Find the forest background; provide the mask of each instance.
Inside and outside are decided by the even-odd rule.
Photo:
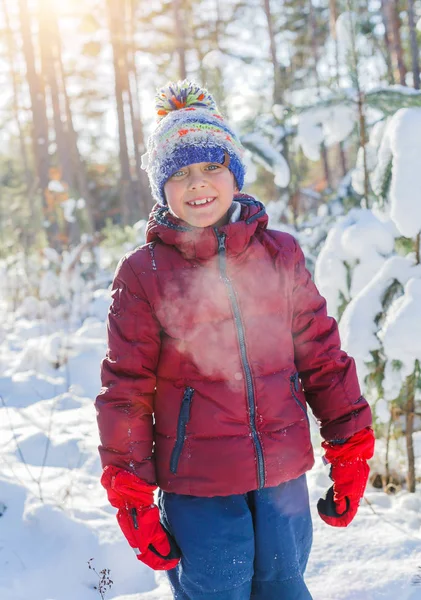
[[[250,153],[248,192],[257,194],[263,202],[282,200],[290,209],[280,211],[282,220],[297,222],[337,194],[339,184],[354,166],[357,149],[368,140],[367,105],[365,95],[378,86],[398,84],[418,89],[420,84],[419,56],[421,3],[410,0],[382,0],[370,2],[355,0],[250,0],[246,2],[210,0],[143,1],[137,0],[0,0],[0,76],[2,95],[0,106],[0,257],[20,249],[30,252],[46,244],[58,248],[79,242],[81,234],[99,232],[109,223],[131,225],[148,214],[152,204],[147,178],[140,165],[147,135],[154,123],[153,104],[154,90],[170,79],[191,78],[210,88],[222,111],[233,121]],[[345,97],[352,86],[356,91],[359,116],[345,140],[335,144],[335,136],[319,140],[320,156],[305,151],[305,124],[300,134],[299,116],[303,109],[335,96]],[[361,198],[351,188],[348,193],[357,205]],[[346,36],[354,36],[346,49]],[[395,111],[402,100],[393,103]],[[371,193],[367,186],[362,195]]]

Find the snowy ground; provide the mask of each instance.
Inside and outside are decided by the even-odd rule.
[[[114,514],[99,483],[100,465],[96,449],[98,441],[93,400],[99,388],[99,362],[105,352],[104,299],[101,309],[88,318],[79,330],[66,336],[35,321],[21,319],[0,326],[0,440],[2,450],[0,468],[0,599],[5,600],[92,600],[102,597],[97,589],[98,579],[88,565],[89,559],[97,571],[107,568],[114,583],[102,596],[108,600],[171,600],[164,576],[154,573],[137,561],[118,530]],[[332,600],[421,599],[421,586],[414,585],[421,562],[421,491],[414,495],[401,492],[393,497],[369,488],[366,495],[372,506],[364,503],[355,522],[346,530],[337,530],[324,524],[314,511],[314,546],[307,573],[307,581],[315,600]],[[313,510],[320,495],[329,485],[326,469],[318,457],[315,468],[308,476]],[[53,365],[57,358],[66,362],[56,370]]]

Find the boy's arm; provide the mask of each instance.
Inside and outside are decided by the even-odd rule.
[[[153,453],[153,404],[156,381],[156,371],[160,349],[160,326],[153,312],[138,278],[130,265],[130,258],[123,258],[117,269],[112,290],[112,299],[108,319],[108,350],[101,369],[102,388],[96,400],[97,417],[101,442],[99,450],[103,468],[109,465],[130,471],[146,482],[154,485],[156,481]]]
[[[320,295],[305,266],[305,259],[302,251],[296,241],[295,270],[293,297],[293,319],[292,330],[294,343],[295,363],[303,385],[307,401],[321,426],[321,434],[327,441],[344,440],[370,425],[372,421],[370,406],[361,395],[354,360],[341,350],[337,322],[327,315],[325,299]]]

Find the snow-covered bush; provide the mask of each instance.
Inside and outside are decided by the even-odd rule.
[[[373,129],[368,148],[371,187],[379,195],[372,209],[355,209],[339,220],[329,233],[316,265],[316,280],[322,293],[326,296],[330,313],[340,319],[340,329],[343,346],[356,360],[359,377],[364,391],[374,407],[378,431],[390,435],[391,424],[395,433],[404,432],[407,439],[409,475],[408,482],[411,492],[415,487],[414,460],[412,431],[421,426],[414,418],[417,405],[421,400],[421,329],[421,274],[420,253],[421,207],[417,191],[417,181],[421,166],[421,108],[402,108]],[[359,186],[358,165],[354,185]]]
[[[123,226],[119,224],[114,224],[108,219],[105,228],[101,231],[100,258],[100,263],[103,268],[114,270],[122,256],[136,247],[145,243],[145,236],[147,221],[143,220],[138,221],[132,226]]]
[[[73,249],[63,251],[60,255],[54,248],[47,247],[38,253],[28,257],[21,253],[0,262],[0,271],[3,284],[0,291],[0,303],[3,307],[3,318],[14,319],[38,319],[50,324],[53,331],[55,324],[64,320],[71,326],[79,326],[90,313],[89,306],[93,299],[93,294],[97,288],[108,286],[113,274],[100,267],[100,252],[97,239],[87,237]]]

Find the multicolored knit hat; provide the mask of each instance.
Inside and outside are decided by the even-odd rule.
[[[157,92],[155,101],[158,123],[155,130],[148,139],[147,152],[142,158],[142,168],[147,171],[154,198],[161,204],[166,204],[164,186],[169,177],[182,168],[190,164],[204,162],[212,162],[226,165],[233,174],[239,191],[243,187],[245,170],[242,158],[244,150],[238,138],[221,115],[211,94],[205,89],[187,80],[175,82],[171,82]]]

